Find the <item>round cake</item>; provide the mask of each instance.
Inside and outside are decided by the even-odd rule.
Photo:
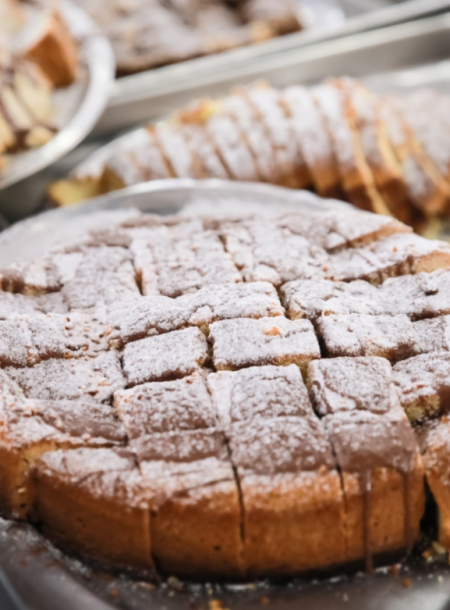
[[[364,212],[339,210],[313,213],[280,213],[278,217],[156,216],[138,213],[85,235],[84,240],[51,250],[44,257],[0,270],[0,507],[5,517],[32,521],[48,538],[81,555],[115,567],[202,579],[235,579],[288,576],[365,562],[367,568],[393,553],[409,552],[418,536],[425,507],[425,477],[439,509],[440,544],[450,547],[450,420],[450,245],[421,238],[397,220]]]

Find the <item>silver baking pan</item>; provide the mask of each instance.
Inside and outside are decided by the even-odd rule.
[[[77,146],[90,132],[100,117],[107,103],[113,82],[115,66],[111,47],[109,43],[87,15],[77,7],[67,2],[62,7],[67,22],[79,42],[81,66],[80,74],[75,85],[55,93],[56,121],[62,128],[51,141],[40,148],[9,156],[6,164],[0,174],[0,212],[12,219],[16,219],[34,211],[41,201],[47,185],[48,177],[47,169]]]
[[[265,581],[242,584],[218,585],[214,583],[185,583],[172,578],[158,584],[138,580],[128,576],[108,573],[98,567],[93,568],[76,559],[68,557],[45,541],[32,526],[0,519],[0,604],[1,610],[171,610],[259,610],[266,605],[269,610],[442,610],[450,608],[450,568],[447,561],[427,563],[417,549],[414,558],[394,567],[378,569],[373,576],[356,575],[288,581],[277,583]],[[340,202],[322,200],[311,193],[281,189],[276,187],[215,181],[170,180],[141,185],[92,201],[84,206],[51,211],[17,224],[0,235],[0,260],[4,263],[35,257],[57,244],[59,240],[75,240],[89,228],[105,226],[107,211],[113,221],[133,213],[133,209],[164,214],[179,211],[184,214],[205,208],[206,203],[217,213],[227,209],[231,201],[239,201],[243,207],[257,206],[261,214],[271,214],[274,206],[285,206],[306,212],[350,207]],[[75,233],[74,224],[80,227]]]
[[[215,96],[228,92],[233,84],[240,83],[245,84],[262,78],[275,86],[282,87],[297,83],[311,83],[332,76],[346,75],[361,78],[370,87],[379,92],[403,92],[420,87],[431,86],[450,91],[450,58],[450,42],[450,13],[361,34],[354,35],[342,40],[331,41],[312,48],[293,51],[271,58],[267,58],[246,73],[244,68],[238,77],[235,70],[230,70],[228,76],[218,75],[215,81],[201,84],[199,79],[190,81],[189,91],[181,84],[176,104],[172,104],[170,96],[154,93],[154,105],[158,118],[164,117],[171,107],[179,108],[190,99],[203,95]],[[73,162],[71,175],[81,178],[100,175],[104,161],[119,141],[128,146],[139,137],[140,130],[136,129],[123,135],[118,139],[103,145],[91,143],[77,151]],[[66,177],[68,167],[58,168],[57,177]]]
[[[120,130],[156,117],[195,96],[210,92],[209,85],[216,91],[222,91],[243,79],[264,77],[267,58],[276,56],[283,63],[284,58],[302,60],[302,50],[312,46],[330,58],[333,46],[317,47],[318,43],[338,37],[343,38],[359,33],[428,16],[434,13],[450,9],[450,0],[407,0],[394,4],[380,0],[303,0],[313,26],[310,30],[277,38],[268,42],[145,72],[116,80],[108,107],[96,129],[97,134]],[[342,5],[352,16],[345,23],[342,18]]]

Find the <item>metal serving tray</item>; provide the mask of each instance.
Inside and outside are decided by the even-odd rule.
[[[96,129],[96,135],[126,128],[169,111],[194,96],[210,92],[209,85],[221,92],[231,85],[246,79],[264,77],[267,57],[278,56],[283,63],[283,58],[302,61],[302,49],[312,46],[320,52],[319,43],[338,37],[345,38],[351,35],[408,21],[450,9],[450,0],[406,0],[392,5],[384,0],[303,0],[313,23],[318,23],[311,30],[277,38],[261,44],[253,45],[221,54],[197,59],[133,75],[116,80],[108,107]],[[341,6],[347,6],[350,13],[354,16],[343,22]],[[332,56],[332,46],[323,48],[323,57]]]
[[[311,83],[330,76],[351,75],[359,78],[378,74],[381,85],[385,77],[388,81],[392,76],[381,76],[387,71],[398,71],[407,68],[415,69],[416,65],[450,58],[450,13],[444,14],[354,35],[341,39],[324,42],[311,47],[288,51],[253,62],[250,66],[244,63],[239,69],[235,66],[216,74],[200,74],[171,82],[169,92],[167,85],[155,86],[151,105],[145,100],[130,106],[129,110],[117,110],[118,119],[124,115],[130,117],[130,122],[135,123],[134,118],[146,116],[150,106],[152,119],[164,118],[170,112],[203,95],[217,96],[227,93],[234,84],[246,84],[259,79],[267,80],[276,86],[284,87],[296,83]],[[106,143],[111,137],[90,140],[65,157],[62,162],[52,165],[41,179],[47,182],[65,177],[71,172],[78,176],[95,175],[97,166],[108,152]],[[17,196],[9,208],[15,211],[14,219],[22,218],[43,205],[43,199],[33,198],[33,202]],[[425,83],[430,84],[426,77],[426,69],[421,73]],[[125,138],[134,137],[126,133]]]
[[[111,47],[108,41],[85,13],[77,7],[68,2],[62,5],[65,17],[79,43],[81,68],[77,82],[69,88],[55,92],[56,120],[61,126],[59,133],[48,143],[37,149],[18,154],[8,156],[8,161],[0,174],[0,211],[10,218],[19,218],[35,210],[42,200],[48,181],[48,168],[77,146],[90,132],[100,117],[107,103],[113,82],[115,66]]]
[[[371,88],[380,92],[405,91],[420,87],[429,86],[450,90],[450,60],[442,59],[450,57],[450,13],[353,36],[346,39],[327,42],[312,48],[282,54],[272,58],[267,58],[245,75],[245,68],[238,77],[233,69],[226,79],[220,74],[215,82],[200,84],[199,80],[191,82],[189,91],[180,92],[176,108],[180,107],[190,99],[203,94],[214,96],[228,92],[231,86],[239,82],[245,84],[261,78],[276,86],[282,87],[297,83],[310,83],[332,76],[348,75],[360,78]],[[139,138],[139,130],[133,130],[106,144],[101,145],[92,143],[77,150],[74,157],[71,174],[78,177],[95,176],[101,171],[102,164],[118,141],[130,145],[135,138]],[[154,102],[159,118],[164,117],[171,106],[170,98],[162,94],[159,99],[155,91]],[[67,165],[63,168],[55,168],[57,177],[66,177]]]
[[[267,581],[247,584],[229,585],[183,583],[173,578],[157,586],[122,575],[116,576],[88,566],[57,551],[30,526],[0,519],[0,601],[7,600],[0,608],[4,610],[162,610],[259,610],[265,606],[277,610],[442,610],[450,607],[450,567],[444,563],[424,564],[420,557],[394,569],[380,569],[372,576],[358,575],[288,581],[277,583]],[[217,209],[233,200],[249,205],[259,205],[261,213],[270,214],[273,206],[283,205],[305,211],[349,208],[348,204],[331,200],[322,200],[308,192],[286,190],[273,186],[214,181],[170,180],[145,184],[100,198],[83,206],[54,210],[17,224],[0,235],[0,259],[4,264],[37,256],[62,240],[74,239],[90,227],[105,226],[105,211],[114,218],[132,213],[134,208],[149,212],[165,214],[178,211],[186,204],[209,201]]]

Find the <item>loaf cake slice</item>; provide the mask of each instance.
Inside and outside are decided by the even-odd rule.
[[[319,194],[326,197],[340,196],[342,190],[338,163],[326,123],[315,103],[312,93],[304,87],[292,86],[283,91],[281,95],[281,103],[291,120],[292,129],[305,160],[310,175]]]
[[[423,151],[411,127],[404,118],[401,103],[391,98],[383,98],[381,102],[381,115],[391,142],[402,169],[408,189],[408,195],[413,205],[426,214],[430,214],[444,210],[448,204],[448,186]]]
[[[304,188],[310,186],[312,179],[301,146],[297,141],[292,119],[287,113],[283,100],[282,92],[264,85],[242,89],[242,94],[246,96],[253,107],[259,120],[263,125],[266,131],[266,136],[269,140],[273,148],[276,176],[274,183],[283,186],[297,188]]]
[[[378,98],[359,83],[350,79],[343,79],[337,82],[345,90],[348,97],[348,112],[354,125],[358,131],[360,143],[368,165],[373,175],[376,186],[393,216],[409,225],[413,220],[413,216],[408,199],[407,187],[403,176],[402,171],[387,133],[386,127],[381,118]]]
[[[366,160],[359,137],[348,94],[340,85],[339,81],[331,81],[313,89],[312,93],[326,123],[328,131],[332,140],[334,153],[337,159],[342,187],[351,202],[358,207],[370,211],[383,214],[389,214],[389,210],[375,185],[374,177]]]
[[[450,389],[449,382],[450,356],[449,352],[436,351],[420,355],[397,363],[394,367],[394,380],[398,389],[401,403],[409,419],[413,422],[418,422],[448,413],[450,409],[449,394]]]

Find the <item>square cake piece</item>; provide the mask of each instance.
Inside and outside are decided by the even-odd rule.
[[[252,367],[235,372],[223,371],[208,375],[207,382],[212,399],[220,418],[222,425],[226,428],[232,423],[242,421],[250,421],[256,418],[272,419],[277,417],[296,416],[312,416],[313,412],[306,388],[298,367],[293,364],[285,367],[273,366]]]
[[[173,381],[152,383],[147,383],[127,390],[116,392],[114,398],[114,403],[118,413],[125,426],[130,440],[141,436],[172,431],[191,430],[213,427],[217,425],[217,419],[203,375],[196,372],[194,375]]]
[[[54,427],[45,423],[41,418],[32,416],[26,405],[9,409],[7,413],[1,413],[0,452],[0,482],[1,486],[0,497],[3,512],[9,517],[24,519],[29,516],[34,500],[34,490],[30,484],[29,474],[34,462],[43,454],[48,451],[53,451],[60,447],[77,446],[77,442],[72,443],[69,435],[59,431]],[[78,446],[84,444],[83,440],[78,438]]]
[[[127,435],[124,427],[112,405],[98,402],[90,398],[75,400],[43,400],[33,399],[27,401],[27,408],[33,417],[38,417],[46,424],[65,434],[69,435],[75,444],[77,438],[90,447],[121,446],[127,442]]]
[[[424,419],[450,412],[450,352],[446,352],[434,352],[420,355],[398,363],[394,367],[393,371],[395,383],[398,389],[401,403],[411,421],[420,421]]]
[[[380,284],[390,277],[425,272],[429,273],[450,266],[450,246],[444,242],[428,240],[415,234],[403,233],[393,235],[364,247],[352,249],[347,249],[332,255],[328,277],[335,280],[352,281],[358,279],[364,279],[374,284]]]
[[[388,279],[378,287],[366,281],[360,280],[344,282],[325,280],[298,280],[284,284],[281,289],[282,300],[291,319],[306,318],[314,320],[323,315],[335,314],[406,315],[413,320],[441,316],[450,313],[450,272],[444,268],[434,272],[400,276]]]
[[[207,359],[208,353],[206,339],[202,332],[196,328],[189,328],[144,339],[127,344],[123,353],[123,368],[129,387],[149,381],[160,381],[179,378],[190,375],[199,369]]]
[[[286,282],[297,279],[321,278],[326,277],[329,261],[328,254],[322,249],[311,244],[304,236],[293,233],[287,226],[283,226],[278,219],[252,219],[242,221],[238,223],[223,223],[220,232],[224,239],[227,250],[231,255],[236,265],[241,271],[246,282],[266,281],[278,286]]]
[[[109,349],[108,338],[108,326],[106,318],[106,312],[101,310],[90,313],[73,313],[65,315],[53,314],[47,314],[47,316],[18,316],[14,321],[21,329],[27,341],[28,361],[31,365],[50,358],[67,358],[94,357]]]
[[[424,512],[425,504],[422,461],[412,428],[404,415],[396,410],[380,415],[361,410],[328,415],[325,419],[325,426],[340,468],[346,508],[346,525],[348,561],[365,558],[367,570],[371,569],[374,556],[406,549],[410,551],[419,533],[419,526]]]
[[[323,196],[329,197],[335,196],[341,192],[340,176],[337,161],[328,129],[322,116],[309,90],[299,86],[290,86],[282,92],[282,103],[290,117],[295,138],[300,144],[308,169],[318,193]]]
[[[413,324],[417,339],[416,340],[417,344],[416,353],[425,353],[445,351],[450,351],[450,315],[446,315],[441,317],[419,320]]]
[[[400,405],[389,363],[381,358],[339,358],[310,364],[308,375],[308,383],[317,413],[325,416],[325,427],[340,469],[346,509],[346,527],[348,562],[365,558],[367,568],[371,568],[373,555],[410,547],[416,538],[424,508],[423,467],[413,431]]]
[[[158,461],[179,463],[192,462],[207,459],[212,457],[223,460],[229,459],[223,431],[218,428],[212,428],[184,429],[161,433],[153,433],[139,436],[133,440],[133,447],[140,463],[151,461]]]
[[[254,108],[258,118],[263,124],[266,130],[266,136],[271,140],[277,173],[274,183],[284,186],[298,188],[304,188],[311,184],[311,176],[301,146],[296,140],[291,118],[284,111],[282,94],[274,88],[253,86],[243,90],[243,93],[247,98]]]
[[[331,314],[359,314],[382,315],[386,313],[390,313],[380,291],[373,285],[361,280],[350,282],[336,282],[329,280],[297,280],[283,285],[281,289],[281,297],[291,320],[306,318],[314,322],[322,316],[327,316]]]
[[[233,423],[227,433],[233,463],[237,469],[242,497],[244,520],[244,559],[247,578],[262,573],[274,576],[299,573],[322,568],[345,562],[345,512],[339,477],[336,470],[330,446],[317,419],[298,417],[279,417],[274,419],[258,419]]]
[[[186,295],[178,300],[179,305],[188,313],[188,324],[199,326],[203,332],[208,332],[211,324],[217,321],[242,318],[250,318],[257,319],[271,317],[284,316],[284,309],[280,302],[276,289],[269,282],[254,282],[250,283],[228,284],[208,286],[191,295]]]
[[[431,273],[421,273],[414,275],[407,275],[386,280],[380,287],[380,292],[384,301],[388,301],[390,310],[397,313],[404,313],[414,320],[439,316],[450,314],[450,271],[446,269],[440,269]]]
[[[205,286],[213,284],[232,284],[243,280],[216,233],[204,230],[203,225],[199,220],[184,220],[172,225],[165,225],[147,229],[130,245],[134,256],[134,264],[139,276],[143,295],[160,294],[174,298],[185,294],[194,292]]]
[[[96,403],[91,398],[79,401],[54,401],[32,400],[26,398],[23,391],[4,371],[0,371],[0,499],[4,512],[21,519],[29,514],[34,497],[34,491],[30,484],[29,473],[33,464],[39,456],[48,451],[63,447],[92,446],[109,446],[123,444],[125,437],[124,430],[110,405]]]
[[[391,365],[386,359],[377,357],[364,357],[348,358],[344,357],[311,362],[308,369],[308,388],[319,416],[333,415],[343,412],[364,411],[379,415],[383,415],[396,411],[402,414],[397,394],[395,390]]]
[[[84,446],[95,447],[122,446],[126,439],[125,432],[111,406],[88,400],[59,401],[25,400],[19,392],[13,399],[9,399],[1,414],[0,453],[0,463],[1,499],[3,510],[9,515],[19,518],[29,517],[35,498],[35,491],[30,481],[30,471],[38,458],[46,452],[68,448],[73,449]]]
[[[446,414],[438,419],[427,422],[415,429],[423,458],[427,482],[438,507],[439,515],[438,523],[439,527],[439,543],[446,549],[450,549],[450,487],[449,483],[450,463],[450,420]]]
[[[78,314],[62,315],[58,314],[10,316],[7,320],[0,321],[0,363],[4,366],[24,367],[52,358],[92,357],[109,349],[107,337],[108,329],[104,312],[100,311],[90,314]]]
[[[62,286],[61,292],[70,310],[82,310],[102,307],[120,301],[131,301],[141,297],[136,281],[136,274],[132,264],[130,253],[125,248],[100,246],[101,247],[87,247],[71,252],[62,252],[54,256],[53,261],[57,268]]]
[[[119,304],[108,309],[107,317],[110,329],[109,340],[110,346],[117,349],[124,347],[127,343],[140,340],[149,337],[181,329],[187,326],[186,313],[179,304],[179,300],[157,295],[150,295],[137,300],[132,304],[123,305]]]
[[[123,376],[118,355],[113,352],[106,352],[94,358],[82,359],[51,359],[40,363],[30,368],[21,369],[10,367],[5,369],[9,377],[19,385],[27,397],[45,400],[75,400],[88,397],[98,402],[109,402],[116,391],[125,387],[125,380]]]
[[[36,465],[33,476],[37,496],[35,516],[42,526],[43,531],[51,538],[82,553],[93,554],[100,559],[124,568],[133,568],[154,571],[151,550],[150,519],[148,504],[142,492],[141,477],[131,451],[110,449],[79,449],[67,451],[62,450],[46,453]]]
[[[283,317],[272,318],[227,320],[213,323],[210,329],[210,339],[213,350],[213,363],[217,370],[233,370],[258,365],[283,365],[296,364],[304,370],[311,360],[320,358],[320,348],[311,323],[306,320],[290,321]]]
[[[13,293],[0,291],[0,320],[4,320],[11,316],[19,314],[38,314],[55,313],[62,314],[67,312],[67,307],[60,292],[50,293],[38,296],[28,296],[17,293]]]
[[[0,269],[0,286],[3,291],[14,293],[20,293],[29,296],[37,296],[58,291],[60,288],[60,283],[57,271],[51,257],[46,257],[33,261],[13,264],[8,267]]]
[[[317,322],[318,333],[324,344],[328,355],[333,358],[337,357],[380,356],[395,361],[411,357],[417,353],[417,338],[413,324],[406,315],[390,316],[382,316],[350,314],[322,316]]]
[[[241,536],[241,510],[238,488],[231,463],[228,458],[212,457],[190,461],[178,462],[144,461],[141,466],[146,494],[150,499],[151,513],[151,531],[153,556],[159,568],[169,574],[175,573],[190,578],[242,578],[244,574],[243,557],[243,544]]]
[[[303,236],[315,245],[331,253],[347,248],[353,248],[365,246],[375,241],[400,233],[412,233],[412,228],[391,217],[369,213],[359,210],[349,210],[344,215],[339,211],[331,211],[317,212],[312,214],[290,213],[282,216],[279,221],[281,225],[289,228],[292,232]]]

